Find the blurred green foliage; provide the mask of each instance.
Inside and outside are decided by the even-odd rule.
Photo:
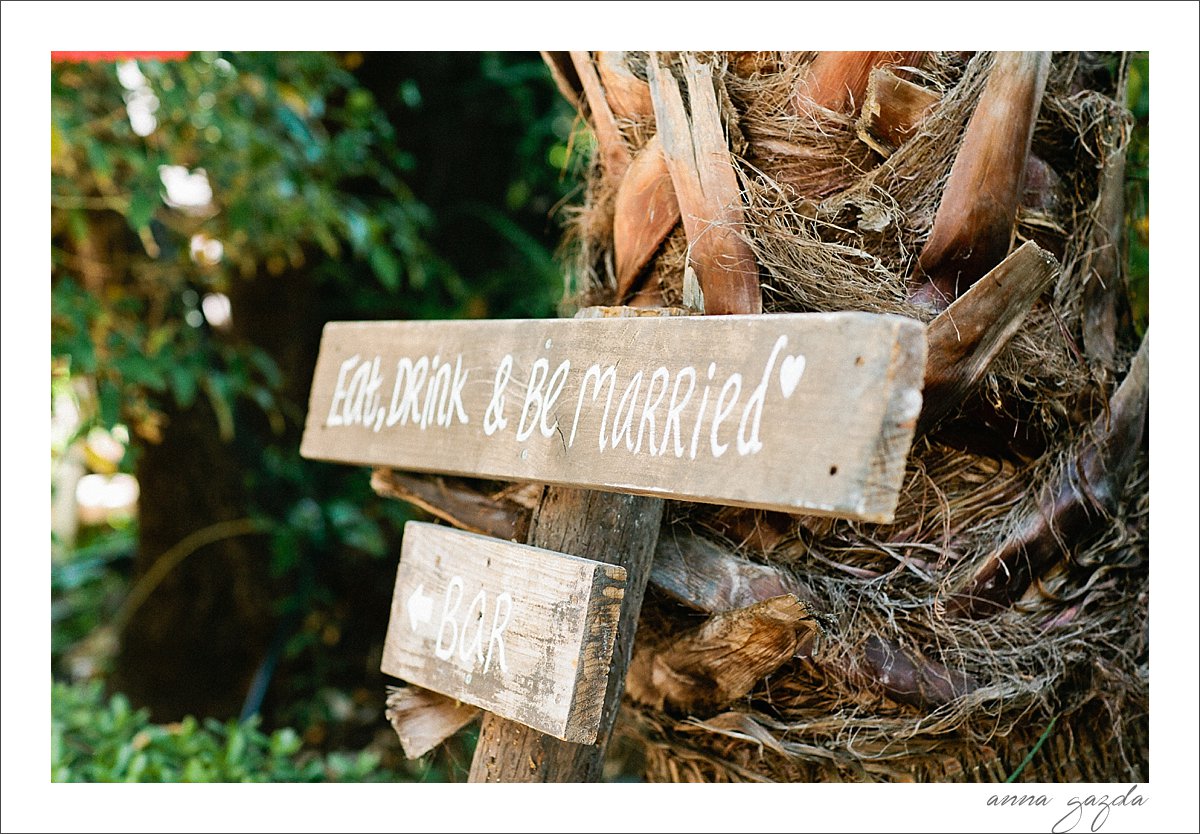
[[[1127,104],[1135,120],[1126,156],[1126,273],[1130,291],[1133,319],[1139,335],[1144,334],[1149,323],[1149,55],[1143,52],[1134,54],[1129,66]]]
[[[69,373],[89,376],[96,386],[96,422],[108,428],[123,420],[151,441],[159,434],[153,399],[166,395],[185,408],[198,396],[210,398],[224,438],[234,435],[233,402],[241,396],[279,418],[276,393],[282,381],[274,359],[252,343],[214,338],[201,305],[206,293],[228,292],[234,280],[276,275],[347,255],[369,267],[360,271],[323,269],[320,277],[344,290],[352,306],[369,307],[370,294],[419,291],[452,283],[453,273],[429,248],[424,237],[432,218],[400,178],[408,158],[397,147],[393,128],[368,92],[329,53],[195,54],[186,61],[57,65],[52,75],[52,356],[69,358]],[[351,189],[355,181],[371,183],[369,189]]]
[[[76,544],[67,557],[53,560],[51,566],[51,659],[59,660],[74,646],[104,626],[118,608],[126,590],[126,582],[114,563],[131,558],[136,544],[136,530],[131,525],[118,529],[98,529]]]
[[[259,729],[257,718],[246,722],[186,719],[166,726],[150,723],[147,709],[135,710],[121,693],[106,699],[100,682],[72,686],[62,683],[52,683],[51,779],[57,782],[376,782],[390,775],[379,771],[379,757],[373,753],[316,755],[302,752],[302,739],[288,727],[269,734]]]
[[[536,53],[197,53],[179,62],[55,63],[51,75],[52,412],[65,396],[81,414],[73,434],[51,450],[56,465],[95,428],[129,428],[129,452],[117,467],[135,472],[138,452],[174,431],[170,416],[192,409],[207,415],[238,467],[245,503],[238,512],[263,523],[268,543],[280,637],[263,661],[271,703],[247,694],[247,709],[264,712],[272,724],[300,727],[306,746],[336,747],[346,741],[337,726],[363,711],[363,632],[381,641],[388,588],[376,578],[393,570],[400,530],[413,511],[400,502],[378,500],[362,470],[301,460],[297,448],[320,324],[326,320],[551,316],[562,294],[562,279],[551,256],[559,234],[550,215],[574,184],[562,171],[574,119]],[[60,677],[73,675],[72,651],[102,676],[106,658],[88,656],[127,594],[139,527],[128,524],[82,530],[72,547],[56,544],[52,570],[53,668]],[[462,776],[452,754],[404,768],[409,778]],[[232,324],[212,317],[215,293],[232,298]],[[382,720],[382,688],[368,710],[377,726]],[[283,334],[262,331],[273,320],[285,323]],[[76,764],[78,778],[101,778]],[[346,686],[359,686],[348,708]],[[56,687],[54,699],[73,697]]]

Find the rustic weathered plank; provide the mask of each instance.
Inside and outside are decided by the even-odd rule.
[[[524,541],[528,530],[528,522],[531,508],[506,499],[485,495],[470,488],[462,480],[437,478],[431,480],[385,468],[378,468],[372,473],[371,485],[378,495],[405,501],[458,528],[466,531],[513,541]]]
[[[573,556],[412,521],[406,525],[381,670],[388,674],[508,718],[561,739],[586,744],[596,740],[626,576],[623,568]]]
[[[756,316],[615,318],[589,320],[330,323],[324,331],[301,452],[305,457],[454,475],[546,483],[876,521],[891,521],[919,407],[925,366],[924,326],[912,319],[859,313]]]

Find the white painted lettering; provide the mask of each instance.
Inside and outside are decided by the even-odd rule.
[[[700,430],[708,402],[709,392],[709,387],[706,383],[699,412],[692,435],[692,440],[690,448],[690,459],[695,460],[697,452]],[[710,363],[707,374],[707,379],[711,381],[715,373],[716,366],[715,363]]]
[[[461,577],[455,575],[448,585],[443,598],[443,607],[441,623],[439,627],[435,651],[436,656],[443,660],[449,660],[453,655],[459,634],[458,624],[453,618],[463,595],[463,581]],[[452,631],[448,645],[443,645],[447,624]]]
[[[740,455],[757,453],[763,446],[759,436],[762,417],[762,411],[768,385],[777,357],[788,341],[787,335],[781,335],[776,341],[769,358],[760,383],[750,396],[740,421],[737,437],[737,448]],[[746,437],[746,430],[748,423],[751,428],[749,440]],[[754,416],[750,417],[752,411]]]
[[[428,388],[425,394],[425,400],[420,419],[420,427],[423,431],[432,420],[436,417],[435,411],[441,377],[437,370],[440,363],[440,355],[435,355],[430,367]]]
[[[660,366],[654,372],[648,385],[646,396],[639,425],[638,437],[633,451],[636,455],[641,449],[645,429],[649,424],[649,450],[651,457],[659,453],[656,449],[654,436],[655,432],[655,420],[654,413],[665,395],[669,382],[669,373],[665,367]],[[661,380],[662,387],[652,405],[651,398],[657,380]]]
[[[564,387],[570,368],[570,360],[564,360],[556,369],[546,386],[546,393],[541,408],[541,415],[539,421],[539,429],[542,435],[547,438],[551,437],[558,426],[557,416],[553,425],[548,426],[546,422],[547,416],[553,408]]]
[[[696,376],[694,368],[687,366],[680,370],[676,376],[666,418],[664,422],[664,431],[662,441],[660,445],[660,454],[665,454],[674,428],[674,448],[676,457],[682,457],[684,451],[681,440],[680,421],[680,416],[689,401],[696,387]],[[686,375],[689,385],[687,392],[682,401],[678,398],[680,383]]]
[[[601,372],[599,363],[590,366],[585,373],[583,381],[581,385],[568,446],[572,446],[578,429],[579,416],[589,380],[593,381],[592,403],[594,403],[599,394],[601,385],[607,379],[609,386],[605,407],[598,431],[599,438],[599,449],[603,452],[605,445],[605,429],[614,393],[616,380],[616,375],[614,366],[609,366]]]
[[[345,399],[343,403],[342,419],[345,425],[351,425],[362,422],[365,391],[370,372],[370,365],[364,362],[356,369],[349,382]]]
[[[616,448],[623,435],[627,450],[633,451],[632,420],[643,377],[643,371],[638,371],[630,380],[614,414],[611,443],[612,448]],[[622,416],[623,412],[625,416],[622,425]]]
[[[462,357],[461,352],[456,358],[452,381],[450,386],[449,409],[453,409],[453,414],[447,425],[452,422],[453,416],[457,416],[460,423],[465,424],[469,423],[469,418],[465,411],[462,400],[462,392],[467,380],[470,371],[462,372]]]
[[[412,373],[412,361],[407,357],[402,357],[397,364],[397,373],[386,419],[386,426],[390,427],[400,420],[401,414],[400,404],[401,382]]]
[[[501,672],[507,672],[503,638],[503,632],[509,622],[512,612],[512,600],[510,594],[503,591],[496,599],[491,631],[489,636],[487,653],[483,669],[484,673],[489,672],[494,650]],[[502,603],[505,610],[501,620],[501,611]]]
[[[384,416],[384,410],[381,403],[381,397],[379,390],[382,385],[383,380],[379,372],[381,358],[377,355],[372,362],[370,374],[367,384],[364,389],[364,398],[365,406],[363,423],[377,432],[382,427]]]
[[[356,354],[341,363],[331,406],[326,425],[331,426],[343,425],[343,421],[339,412],[339,403],[345,400],[347,393],[344,383],[346,374],[358,363],[360,354]]]
[[[414,425],[419,425],[421,409],[419,398],[429,369],[429,361],[427,356],[421,356],[412,366],[406,378],[405,392],[402,400],[400,421],[401,425],[407,425],[410,418]]]
[[[486,606],[486,592],[481,589],[464,611],[459,644],[459,658],[465,662],[470,662],[472,667],[478,662],[483,662],[484,658],[482,646],[483,634],[483,622]],[[474,640],[469,642],[467,635],[468,629],[473,623],[475,627]],[[470,658],[473,652],[476,658]]]
[[[537,426],[538,413],[542,406],[543,400],[542,387],[545,383],[549,370],[549,362],[542,356],[533,363],[522,410],[516,438],[519,443],[528,439]],[[530,420],[526,427],[527,416]]]
[[[722,423],[733,409],[741,390],[742,384],[742,375],[734,372],[726,381],[722,388],[718,398],[710,435],[710,446],[714,458],[720,458],[728,448],[728,444],[721,444],[718,440],[718,432]],[[732,397],[726,406],[726,394],[732,389],[734,389]]]
[[[452,368],[447,360],[438,370],[436,374],[438,395],[436,413],[436,425],[442,427],[449,426],[454,413],[449,404],[452,381]]]
[[[490,436],[499,430],[503,430],[507,425],[507,420],[503,415],[505,404],[505,397],[503,393],[511,378],[513,361],[511,353],[503,357],[496,371],[491,398],[486,410],[483,424],[485,435]]]

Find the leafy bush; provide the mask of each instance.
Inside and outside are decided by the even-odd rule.
[[[148,710],[133,710],[125,697],[117,693],[106,701],[100,682],[73,685],[54,683],[52,690],[52,748],[51,777],[54,782],[343,782],[392,781],[393,775],[379,769],[379,757],[372,753],[318,755],[301,751],[301,737],[288,727],[268,734],[258,729],[257,720],[223,723],[210,718],[200,722],[190,716],[178,723],[163,725],[151,724]]]
[[[314,760],[309,749],[354,749],[372,743],[383,717],[366,699],[384,690],[378,660],[401,530],[414,511],[400,501],[378,500],[362,470],[300,459],[298,448],[321,325],[327,320],[550,316],[564,286],[550,253],[558,236],[548,216],[573,187],[564,165],[586,161],[570,138],[575,119],[536,53],[428,53],[194,52],[179,61],[55,62],[51,68],[51,378],[69,428],[54,451],[52,473],[78,459],[90,433],[120,434],[128,454],[103,472],[136,474],[141,490],[137,519],[121,529],[74,529],[56,539],[52,575],[52,674],[64,678],[116,675],[130,700],[165,716],[234,713],[222,697],[266,716],[265,727],[295,726],[305,741],[293,773],[274,760],[270,737],[251,727],[192,722],[159,726],[90,690],[55,690],[55,779],[190,779],[180,747],[192,744],[197,776],[241,780],[217,754],[237,735],[257,779],[331,779],[351,765],[336,757]],[[235,622],[229,631],[251,649],[194,658],[197,682],[178,705],[176,676],[160,673],[162,656],[195,656],[183,647],[212,641],[212,624]],[[246,519],[264,534],[176,550],[181,541],[234,519]],[[385,765],[413,779],[439,778],[458,763],[407,765],[383,751]],[[177,556],[168,574],[150,572],[165,553]],[[234,691],[251,671],[260,676],[249,693]],[[201,605],[190,596],[197,585],[212,589]],[[271,602],[245,610],[235,602],[253,598]],[[162,641],[117,638],[130,635],[167,634]]]

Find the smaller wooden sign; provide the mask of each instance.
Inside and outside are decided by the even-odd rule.
[[[508,718],[567,741],[590,744],[596,740],[626,578],[622,567],[415,521],[406,524],[381,669],[385,673]]]

